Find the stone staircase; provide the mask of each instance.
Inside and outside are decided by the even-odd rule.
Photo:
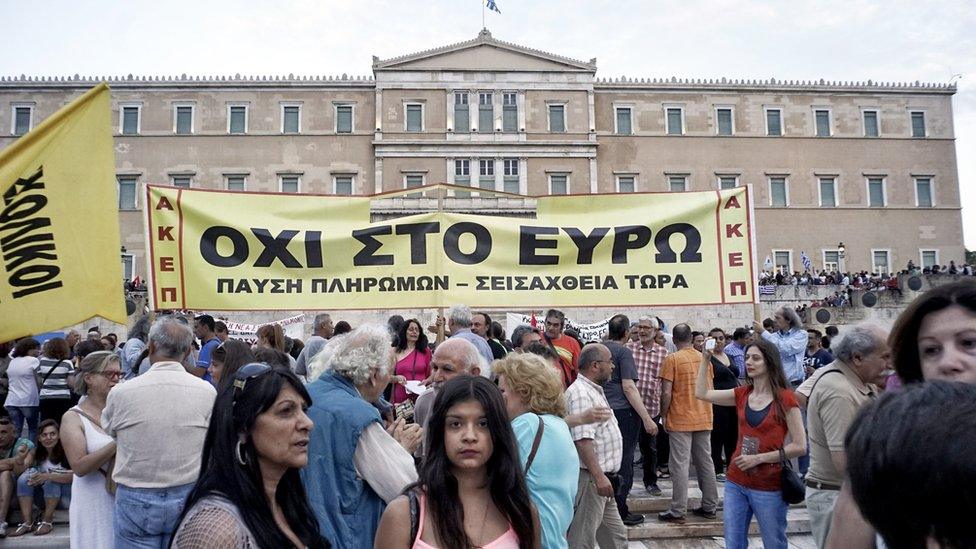
[[[696,479],[689,479],[689,496],[687,522],[683,524],[664,523],[658,520],[657,514],[668,509],[670,503],[672,486],[670,479],[659,480],[658,485],[663,492],[661,496],[652,496],[646,492],[640,482],[640,469],[635,474],[635,483],[628,502],[631,512],[644,515],[645,520],[642,524],[628,528],[628,539],[633,540],[666,542],[668,540],[683,547],[692,540],[723,539],[723,528],[721,503],[724,493],[724,483],[718,483],[720,506],[717,517],[713,519],[701,518],[690,514],[690,510],[700,506],[700,492]],[[790,506],[787,516],[787,532],[789,540],[803,542],[809,540],[810,523],[805,504]],[[749,529],[751,534],[758,535],[758,525],[754,519]],[[798,543],[797,546],[802,546],[806,543]],[[700,545],[704,547],[713,545]]]

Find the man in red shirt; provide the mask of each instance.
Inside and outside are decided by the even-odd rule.
[[[566,388],[575,381],[578,371],[578,361],[581,349],[579,343],[572,337],[562,334],[565,326],[565,316],[563,312],[553,309],[546,311],[545,322],[545,341],[558,355],[564,384]]]

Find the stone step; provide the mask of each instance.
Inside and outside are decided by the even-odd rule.
[[[679,524],[667,523],[659,521],[656,513],[645,514],[645,522],[639,525],[628,527],[628,538],[632,540],[653,539],[675,539],[723,537],[723,529],[722,514],[720,511],[716,519],[706,519],[694,516],[689,513],[686,524]],[[787,518],[787,534],[809,534],[811,530],[809,516],[806,509],[801,507],[795,508],[791,507],[788,511]],[[750,525],[750,534],[759,535],[758,523],[754,519]]]
[[[662,496],[651,496],[640,483],[640,477],[635,477],[635,482],[628,499],[628,506],[631,512],[638,513],[645,513],[660,512],[669,509],[672,492],[672,485],[670,479],[662,479],[657,483],[662,492]],[[689,496],[688,503],[688,509],[698,508],[701,504],[701,493],[696,480],[690,478],[688,492]],[[720,509],[724,498],[724,482],[717,483]],[[793,507],[805,507],[804,502]]]
[[[52,523],[56,526],[60,524],[63,525],[67,525],[69,520],[69,511],[66,509],[59,509],[55,511]],[[16,509],[12,510],[8,518],[10,522],[8,524],[15,526],[23,521],[21,515],[18,505]]]
[[[67,524],[58,524],[56,523],[53,530],[48,534],[41,536],[37,536],[30,534],[13,538],[9,537],[0,541],[0,545],[5,549],[9,548],[26,549],[37,549],[44,548],[48,549],[59,548],[67,548],[70,546],[69,537],[69,529]],[[12,531],[17,525],[10,525],[9,531]]]

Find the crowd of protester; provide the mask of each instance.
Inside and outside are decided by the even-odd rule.
[[[691,516],[722,520],[726,547],[746,547],[753,517],[765,547],[787,547],[788,505],[805,498],[817,547],[973,547],[976,536],[965,520],[975,511],[971,498],[953,497],[976,483],[972,443],[976,405],[976,280],[963,280],[921,293],[889,331],[870,323],[822,332],[806,327],[795,309],[784,306],[763,322],[731,329],[678,323],[668,330],[656,316],[613,316],[601,341],[581,341],[559,310],[547,310],[541,326],[515,326],[510,338],[489,315],[458,304],[432,325],[395,316],[383,324],[352,325],[317,314],[308,342],[286,338],[279,325],[261,326],[252,345],[228,337],[226,325],[208,315],[162,314],[137,320],[124,343],[93,328],[84,338],[76,331],[43,342],[29,337],[4,345],[5,413],[0,418],[0,536],[46,535],[53,530],[56,509],[68,508],[71,547],[370,547],[531,547],[560,548],[627,547],[627,528],[647,520],[627,507],[637,472],[647,494],[662,497],[661,479],[671,479],[671,504],[655,519],[681,525]],[[691,469],[702,495],[696,507],[688,509]],[[5,522],[15,507],[21,512],[18,525]]]

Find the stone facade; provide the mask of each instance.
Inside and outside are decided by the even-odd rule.
[[[175,183],[210,189],[241,185],[248,191],[338,193],[369,194],[443,182],[512,190],[528,196],[556,193],[663,192],[718,189],[724,176],[729,184],[754,185],[759,261],[770,255],[801,271],[800,252],[806,252],[817,270],[833,259],[839,242],[845,243],[847,270],[901,269],[910,259],[919,264],[963,259],[961,214],[951,99],[955,86],[917,84],[598,78],[596,60],[579,61],[497,40],[485,30],[474,40],[387,60],[373,59],[371,77],[110,77],[118,177],[135,182],[135,201],[119,205],[123,240],[132,276],[146,277],[141,185]],[[20,77],[0,79],[0,149],[12,143],[28,115],[32,127],[101,79]],[[531,199],[507,205],[475,195],[455,202],[470,211],[531,215]],[[378,200],[373,215],[380,218],[431,208],[416,198]],[[243,131],[232,135],[232,112],[243,116]],[[871,185],[880,186],[880,203],[871,205]],[[777,113],[782,135],[770,135]],[[467,101],[467,121],[456,103]]]

